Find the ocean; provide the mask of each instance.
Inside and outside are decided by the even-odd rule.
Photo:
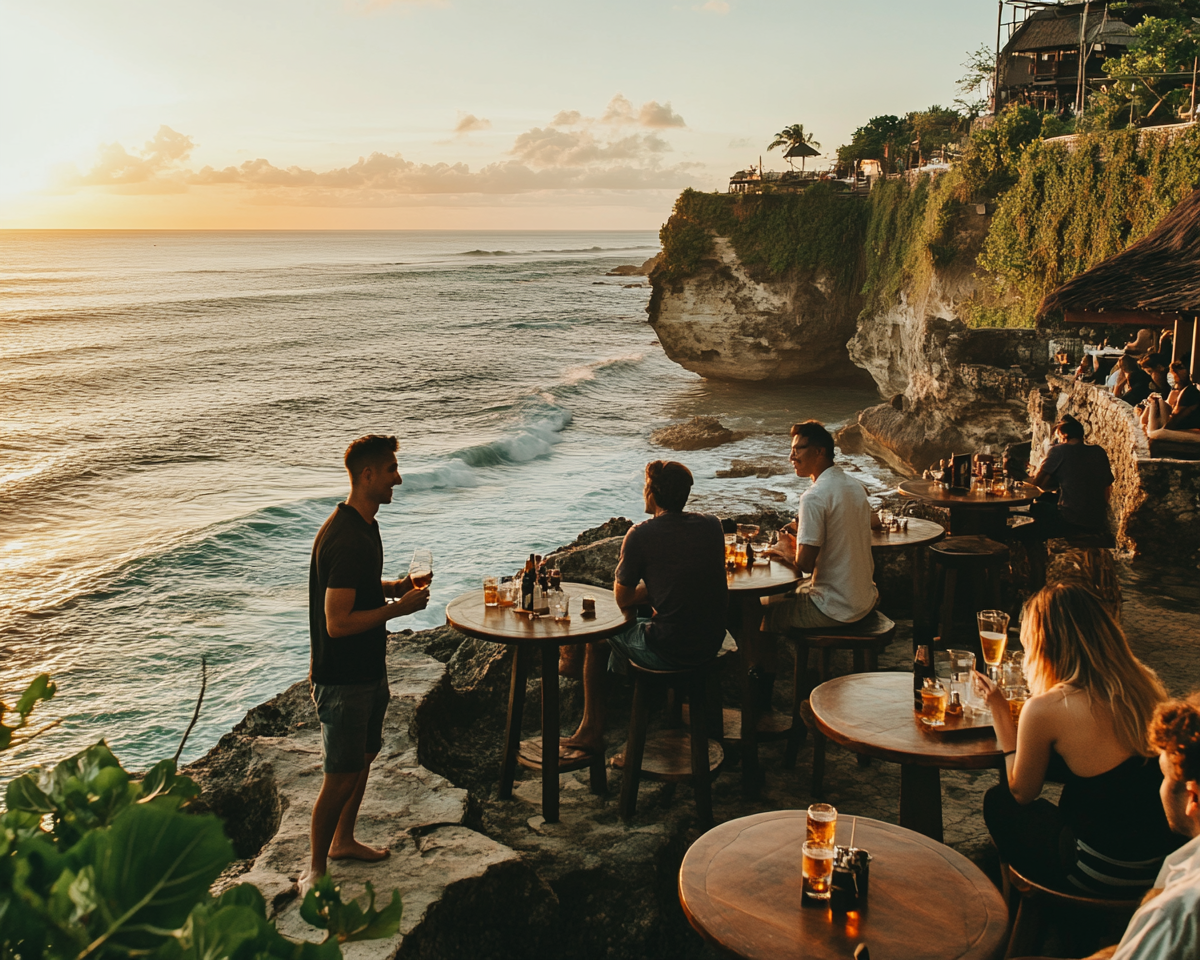
[[[0,781],[105,738],[130,770],[174,754],[199,692],[201,655],[209,659],[207,698],[182,760],[198,758],[251,708],[307,675],[307,574],[312,537],[348,488],[340,458],[349,439],[370,432],[398,434],[403,484],[379,515],[388,576],[401,576],[417,547],[432,549],[436,573],[428,610],[390,623],[390,630],[443,624],[445,603],[489,573],[512,573],[530,552],[545,553],[615,515],[640,518],[643,464],[659,457],[683,460],[696,473],[695,504],[709,510],[775,498],[792,510],[803,484],[794,477],[718,479],[732,458],[786,455],[790,422],[813,417],[838,426],[878,397],[860,386],[708,382],[668,361],[644,315],[650,287],[642,278],[604,276],[616,265],[641,262],[659,249],[653,232],[0,232],[0,699],[9,702],[37,672],[51,672],[60,692],[36,717],[62,724],[21,749],[0,755]],[[708,451],[673,454],[648,442],[651,430],[698,415],[713,415],[748,438]],[[849,457],[873,493],[889,489],[896,477],[867,457]]]

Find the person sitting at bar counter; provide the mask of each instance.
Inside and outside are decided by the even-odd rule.
[[[1058,490],[1057,505],[1040,498],[1031,511],[1047,537],[1095,534],[1107,534],[1107,506],[1114,480],[1107,454],[1102,446],[1084,443],[1084,426],[1073,417],[1067,416],[1054,427],[1055,445],[1051,447],[1032,481],[1034,485],[1045,491]]]
[[[1168,397],[1168,402],[1172,404],[1176,402],[1178,393],[1187,387],[1192,385],[1192,381],[1188,367],[1183,361],[1176,360],[1171,362],[1169,369],[1168,380],[1171,391]]]
[[[1153,381],[1148,373],[1142,369],[1135,358],[1129,354],[1124,354],[1118,362],[1119,374],[1116,384],[1113,388],[1114,395],[1134,407],[1147,398],[1153,390]]]
[[[1150,376],[1152,383],[1151,389],[1164,395],[1170,393],[1169,372],[1169,358],[1156,352],[1148,354],[1139,361],[1139,366]]]
[[[643,495],[645,512],[653,516],[627,531],[615,572],[614,597],[622,611],[649,604],[654,612],[606,641],[587,645],[584,667],[584,715],[575,735],[561,740],[561,758],[571,760],[603,752],[606,715],[605,670],[625,674],[630,660],[651,670],[674,670],[699,665],[715,657],[724,640],[727,596],[724,535],[720,520],[714,516],[684,511],[694,481],[690,470],[679,462],[654,461],[646,466]]]
[[[1149,888],[1165,856],[1179,845],[1170,829],[1158,795],[1163,776],[1147,734],[1150,719],[1167,694],[1154,672],[1134,657],[1123,632],[1101,602],[1082,584],[1060,583],[1042,589],[1025,604],[1021,620],[1021,638],[1031,696],[1015,724],[1003,693],[985,674],[978,675],[992,713],[997,740],[1004,754],[1006,776],[984,796],[984,818],[1003,861],[1037,883],[1088,896],[1124,900],[1138,887]],[[1047,778],[1065,783],[1058,805],[1039,798]]]

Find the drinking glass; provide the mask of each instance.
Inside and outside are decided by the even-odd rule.
[[[515,605],[519,591],[519,587],[514,581],[512,577],[502,577],[499,582],[498,589],[498,605],[502,608],[510,608]]]
[[[882,509],[879,513],[879,517],[881,522],[882,528],[885,532],[890,532],[894,518],[893,512],[889,509]]]
[[[1005,653],[1009,620],[1008,613],[997,610],[978,611],[977,620],[983,657],[988,669],[988,675],[996,683],[999,679],[999,665]]]
[[[725,554],[726,568],[732,570],[736,565],[735,554],[737,535],[732,533],[724,535],[725,549]]]
[[[939,727],[945,724],[945,712],[948,701],[948,693],[945,687],[935,678],[929,678],[924,681],[921,693],[922,702],[921,721],[928,726]]]
[[[553,592],[551,599],[551,610],[556,621],[560,622],[564,622],[569,620],[570,595],[560,590]]]
[[[547,572],[551,589],[556,591],[560,589],[561,585],[561,570],[557,567],[551,567]]]
[[[1007,701],[1014,724],[1018,724],[1021,712],[1030,695],[1029,689],[1023,685],[1002,687],[1002,691]]]
[[[499,606],[499,591],[497,578],[494,576],[485,576],[482,581],[485,607],[495,607]]]
[[[818,900],[828,900],[831,892],[831,880],[835,850],[833,846],[806,842],[802,846],[803,895]]]
[[[736,526],[736,535],[744,542],[748,542],[758,535],[760,528],[758,524],[749,524],[743,523]]]
[[[826,803],[818,803],[809,806],[807,812],[806,838],[809,844],[818,845],[833,846],[835,841],[837,814],[836,808]]]
[[[937,676],[945,682],[950,698],[958,692],[960,702],[966,705],[971,699],[972,680],[975,670],[976,658],[974,653],[968,650],[950,649],[937,655]]]
[[[433,574],[433,559],[431,550],[420,548],[415,550],[409,568],[409,575],[415,589],[423,588],[431,582]]]

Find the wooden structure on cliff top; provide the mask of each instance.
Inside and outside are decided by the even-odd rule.
[[[1173,359],[1188,359],[1192,373],[1196,372],[1200,341],[1200,248],[1200,190],[1196,190],[1173,209],[1151,233],[1052,291],[1041,302],[1038,312],[1039,323],[1050,313],[1061,311],[1066,323],[1100,326],[1121,325],[1174,328]]]

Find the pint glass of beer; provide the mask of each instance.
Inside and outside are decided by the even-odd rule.
[[[486,607],[495,607],[499,605],[499,594],[498,581],[495,576],[485,576],[483,579],[483,587],[484,603]]]
[[[831,894],[831,881],[835,851],[832,845],[815,844],[810,842],[804,842],[802,850],[803,893],[805,897],[817,900],[827,901]]]
[[[977,619],[983,657],[988,667],[988,673],[992,680],[998,682],[998,667],[1005,653],[1009,620],[1008,613],[997,610],[978,611]]]
[[[807,827],[806,838],[809,843],[819,845],[834,846],[838,811],[832,805],[824,803],[810,805],[807,811]]]

